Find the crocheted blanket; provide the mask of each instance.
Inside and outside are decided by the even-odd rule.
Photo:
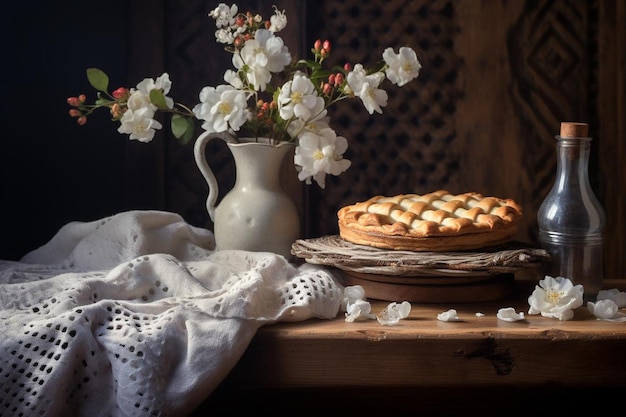
[[[0,260],[0,416],[185,416],[209,396],[235,365],[261,326],[282,321],[298,321],[310,318],[335,318],[339,310],[344,289],[326,269],[308,264],[297,267],[278,254],[238,251],[216,251],[212,231],[191,226],[176,214],[158,211],[130,211],[92,222],[73,222],[66,225],[46,244],[28,254],[18,262]]]

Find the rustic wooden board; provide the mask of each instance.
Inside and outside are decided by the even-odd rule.
[[[477,276],[467,277],[465,283],[458,279],[444,277],[432,278],[427,281],[418,279],[413,282],[409,279],[405,279],[404,282],[394,282],[393,277],[391,281],[387,281],[387,276],[374,274],[364,274],[351,271],[342,271],[343,283],[347,286],[358,285],[362,286],[368,299],[396,302],[406,301],[424,303],[471,303],[497,300],[512,294],[514,279],[514,274],[503,274],[488,276]]]

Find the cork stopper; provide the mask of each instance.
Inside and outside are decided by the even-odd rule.
[[[570,122],[562,122],[560,129],[560,136],[566,138],[578,137],[581,138],[588,137],[588,123]]]

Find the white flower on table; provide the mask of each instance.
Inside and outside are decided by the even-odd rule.
[[[594,302],[588,302],[587,305],[588,310],[599,320],[613,321],[622,322],[626,321],[626,314],[618,311],[619,309],[618,305],[611,299],[604,299]]]
[[[345,316],[345,322],[353,322],[359,318],[366,319],[373,319],[377,316],[371,313],[371,304],[363,299],[357,299],[352,302],[347,304],[347,310]]]
[[[506,307],[504,308],[500,308],[495,316],[500,320],[509,322],[520,321],[525,319],[523,311],[518,313],[513,307]]]
[[[582,285],[578,285],[574,286],[570,280],[564,277],[553,277],[546,275],[544,279],[540,281],[528,300],[530,306],[527,314],[540,314],[544,317],[552,318],[556,318],[562,321],[570,320],[574,315],[573,309],[582,306],[583,302],[583,294],[584,290]]]
[[[364,288],[360,285],[355,285],[351,286],[344,287],[344,297],[341,304],[341,311],[347,311],[348,305],[353,303],[358,300],[365,300],[365,292]]]
[[[598,291],[599,292],[596,298],[598,301],[601,300],[608,299],[614,301],[617,307],[621,308],[626,307],[626,292],[621,291],[616,288],[611,289]]]
[[[410,313],[411,309],[411,305],[408,301],[404,301],[401,303],[392,302],[384,309],[376,315],[376,318],[379,323],[383,325],[393,325],[397,324],[400,320],[406,318]]]

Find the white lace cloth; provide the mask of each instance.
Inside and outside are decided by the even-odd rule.
[[[310,318],[335,318],[340,307],[343,288],[326,269],[306,264],[298,268],[277,254],[237,251],[214,251],[213,232],[191,226],[176,214],[157,211],[131,211],[93,222],[73,222],[65,226],[45,245],[26,255],[20,262],[0,261],[0,416],[185,416],[210,395],[238,361],[260,326],[281,321],[298,321]]]

